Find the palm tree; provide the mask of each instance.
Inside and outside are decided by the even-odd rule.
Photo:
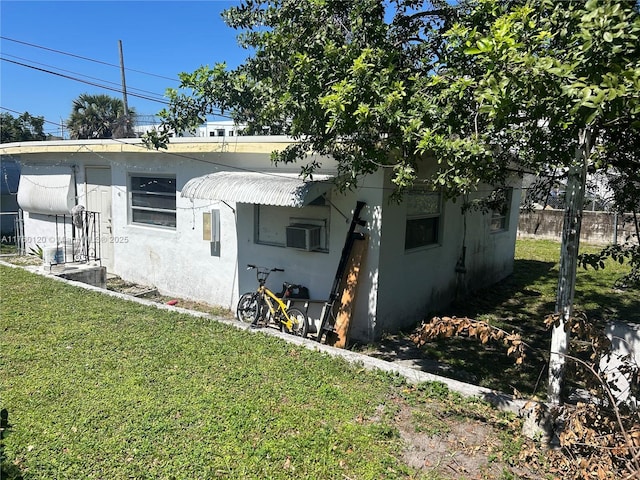
[[[129,111],[126,117],[124,111],[124,102],[120,99],[103,94],[93,95],[84,93],[73,101],[72,112],[67,122],[71,139],[90,139],[121,138],[133,136],[131,120],[133,112]]]

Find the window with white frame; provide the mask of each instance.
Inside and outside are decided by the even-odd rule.
[[[510,207],[512,196],[512,189],[499,189],[493,191],[491,195],[495,203],[494,207],[491,211],[490,226],[490,232],[499,232],[508,230],[509,226]]]
[[[430,245],[438,244],[440,240],[440,228],[442,212],[442,197],[441,193],[425,188],[416,187],[409,190],[405,193],[405,201],[407,209],[406,225],[405,230],[405,250],[407,251]]]
[[[175,229],[176,225],[176,181],[175,176],[162,176],[130,175],[130,194],[129,198],[130,208],[130,221],[133,223],[171,228]]]

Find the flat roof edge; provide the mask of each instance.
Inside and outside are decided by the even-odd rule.
[[[180,137],[172,138],[166,149],[147,149],[140,138],[118,139],[64,140],[16,142],[0,144],[0,155],[28,153],[57,152],[63,153],[71,151],[75,152],[84,147],[89,150],[97,150],[101,152],[141,151],[164,153],[184,151],[213,152],[221,152],[268,153],[274,150],[280,150],[296,142],[292,137],[279,136],[246,136],[224,137]]]

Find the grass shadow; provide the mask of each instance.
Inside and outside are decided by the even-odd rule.
[[[443,339],[428,343],[422,348],[425,354],[448,366],[447,376],[509,393],[521,392],[532,396],[540,386],[540,381],[546,369],[549,334],[543,320],[554,310],[555,300],[550,283],[557,282],[557,263],[550,261],[523,259],[515,259],[513,274],[494,285],[476,291],[455,301],[447,308],[433,314],[439,316],[467,317],[485,321],[506,331],[519,333],[532,348],[524,365],[515,365],[513,359],[508,357],[502,344],[483,344],[475,339],[460,337]]]
[[[516,258],[512,275],[497,284],[476,291],[452,303],[448,308],[435,312],[431,316],[447,316],[466,317],[487,322],[508,332],[518,333],[529,347],[525,364],[517,366],[506,354],[506,348],[502,345],[482,344],[479,340],[462,337],[449,338],[427,343],[423,348],[424,354],[449,367],[448,376],[509,393],[515,390],[531,396],[545,388],[540,385],[545,382],[551,335],[544,320],[555,311],[556,295],[558,280],[557,244],[533,241],[521,244],[521,257],[529,255],[533,258]],[[601,327],[614,319],[640,324],[640,296],[636,293],[617,290],[612,286],[619,273],[619,265],[612,264],[603,270],[596,271],[579,268],[577,274],[574,308],[576,312],[584,312],[589,320]]]
[[[637,324],[640,324],[640,294],[636,291],[635,298],[632,292],[613,288],[606,289],[600,288],[594,288],[595,279],[591,278],[578,278],[576,285],[576,300],[577,308],[586,314],[588,318],[596,322],[597,325],[602,326],[612,321],[620,321]]]
[[[6,437],[10,432],[12,427],[8,420],[8,413],[7,409],[2,409],[0,412],[0,479],[7,480],[22,480],[23,478],[21,469],[15,464],[11,462],[6,458],[4,450],[4,442]]]

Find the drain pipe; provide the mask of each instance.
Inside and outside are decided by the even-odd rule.
[[[461,255],[458,260],[455,267],[455,272],[459,274],[466,274],[466,252],[467,222],[467,210],[465,207],[468,203],[468,196],[469,195],[465,194],[465,199],[463,204],[461,207],[461,211],[463,219],[463,227],[462,246],[462,250]]]
[[[467,272],[466,265],[466,253],[467,245],[466,247],[467,229],[467,210],[466,206],[468,206],[468,194],[465,193],[463,205],[461,206],[461,210],[463,221],[463,228],[462,243],[461,254],[455,266],[456,280],[456,288],[455,297],[458,298],[461,293],[461,288],[463,285],[464,276]]]

